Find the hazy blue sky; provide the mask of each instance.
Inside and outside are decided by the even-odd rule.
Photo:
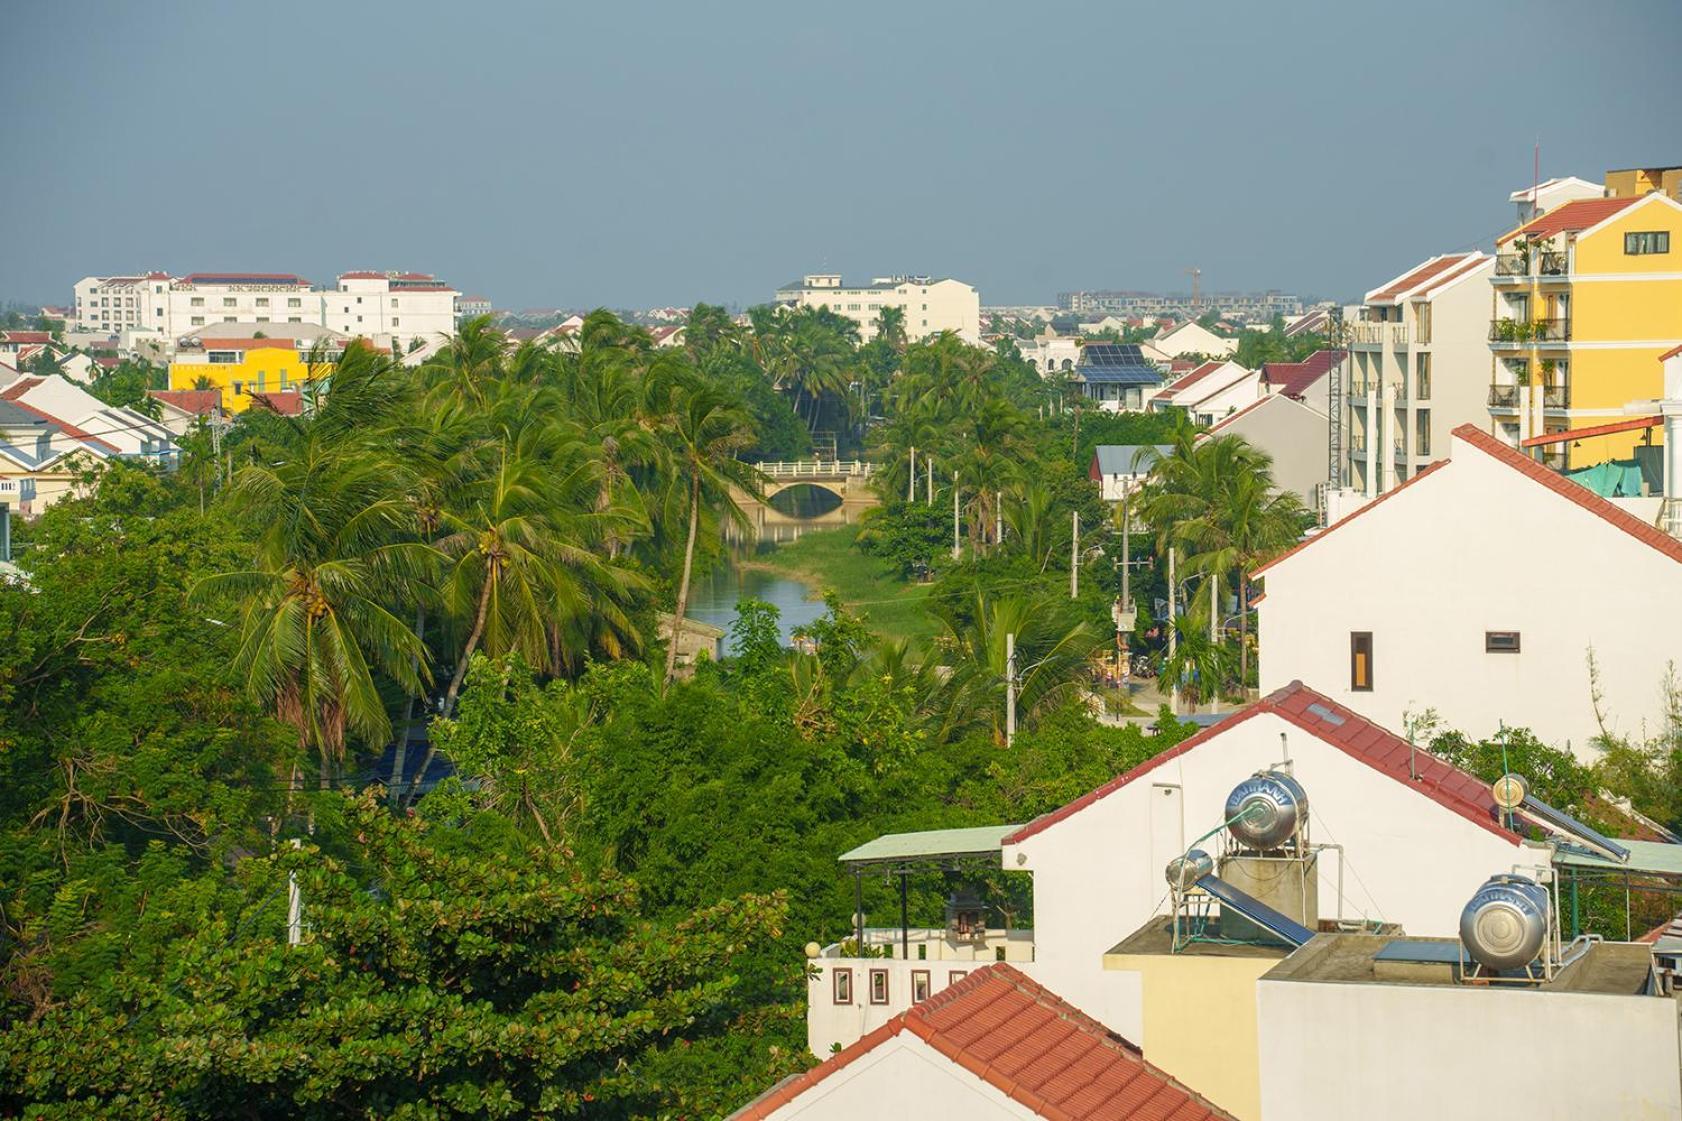
[[[1069,287],[1184,288],[1183,268],[1200,265],[1207,289],[1276,287],[1351,297],[1432,252],[1487,244],[1512,215],[1505,194],[1530,182],[1533,142],[1542,139],[1542,173],[1598,178],[1607,167],[1682,161],[1675,62],[1682,40],[1682,2],[1424,0],[1406,5],[1304,2],[1090,3],[560,4],[12,2],[0,17],[8,45],[0,79],[6,171],[0,182],[0,298],[65,302],[80,275],[145,269],[295,271],[320,282],[353,267],[429,270],[504,307],[758,302],[802,271],[947,273],[978,284],[985,303],[1045,301]]]

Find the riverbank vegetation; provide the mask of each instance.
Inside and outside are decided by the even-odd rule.
[[[835,856],[882,832],[1028,821],[1178,742],[1191,728],[1160,715],[1156,731],[1099,724],[1087,692],[1094,654],[1111,646],[1121,539],[1085,471],[1094,442],[1174,444],[1130,538],[1143,642],[1165,589],[1158,555],[1185,548],[1183,650],[1209,631],[1201,603],[1223,610],[1281,519],[1243,448],[1193,439],[1170,418],[1091,416],[1011,357],[943,339],[909,345],[891,323],[868,345],[823,314],[756,311],[746,326],[703,306],[677,349],[600,312],[565,347],[516,346],[479,320],[425,366],[353,346],[300,418],[247,410],[219,446],[191,437],[176,471],[112,461],[31,524],[16,527],[18,579],[0,588],[0,1112],[44,1117],[715,1117],[805,1065],[803,944],[846,938],[855,904]],[[722,555],[735,494],[753,490],[751,463],[828,439],[877,463],[888,500],[853,537],[809,538],[781,562],[825,567],[845,589],[788,651],[769,604],[742,604],[729,659],[679,666],[662,639],[696,575]],[[1676,745],[1646,746],[1560,782],[1603,784],[1658,820],[1677,824]],[[1000,869],[979,885],[1000,914],[1031,921],[1024,878]],[[934,924],[955,878],[936,873],[912,886],[911,921]],[[1006,648],[1014,644],[1021,727],[1005,751]],[[1209,660],[1172,670],[1186,690],[1242,670]],[[936,465],[935,491],[909,496],[911,447]],[[866,912],[898,910],[886,882],[867,881]],[[1460,744],[1468,762],[1489,764],[1488,745]],[[955,470],[960,558],[950,554]],[[1215,618],[1217,648],[1242,631]]]

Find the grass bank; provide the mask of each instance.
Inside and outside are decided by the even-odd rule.
[[[924,610],[929,587],[902,581],[891,566],[854,548],[858,526],[847,526],[808,533],[794,542],[779,545],[742,562],[743,567],[764,569],[797,579],[819,590],[835,590],[847,607],[866,619],[873,630],[888,636],[925,642],[938,632],[938,624]]]

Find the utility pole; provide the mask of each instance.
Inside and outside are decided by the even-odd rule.
[[[953,476],[953,534],[952,557],[953,561],[960,561],[962,556],[960,537],[960,501],[959,474],[955,470]]]
[[[1015,638],[1014,632],[1006,632],[1006,747],[1012,746],[1016,729],[1016,690],[1017,686],[1016,671]]]
[[[1177,633],[1175,628],[1177,591],[1176,586],[1176,551],[1171,544],[1168,551],[1168,605],[1167,636],[1168,663],[1172,665],[1177,649]],[[1171,713],[1178,715],[1178,695],[1177,678],[1172,678],[1170,682],[1169,704]]]
[[[301,942],[302,924],[302,898],[295,871],[288,873],[287,893],[288,897],[287,926],[287,944],[296,946]],[[295,849],[301,848],[301,840],[293,838],[290,844]]]
[[[1002,504],[1003,498],[1002,491],[996,491],[995,528],[994,545],[1002,545]]]
[[[1072,600],[1078,598],[1078,579],[1080,554],[1079,537],[1079,511],[1073,511],[1072,533],[1072,542],[1070,584]]]
[[[927,484],[926,491],[926,503],[932,506],[934,493],[934,462],[932,457],[925,456]]]
[[[910,459],[907,500],[908,505],[914,501],[917,470],[915,445],[909,448]]]

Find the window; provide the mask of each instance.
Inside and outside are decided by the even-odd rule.
[[[949,985],[955,984],[967,977],[968,970],[954,970],[949,971],[948,980]]]
[[[1520,632],[1514,631],[1485,631],[1485,649],[1487,653],[1509,653],[1516,654],[1520,652]]]
[[[201,297],[192,297],[190,300],[190,306],[195,307],[204,307],[204,299]]]
[[[400,319],[395,317],[392,320],[392,325],[394,329],[400,325]]]
[[[258,307],[265,307],[269,306],[269,301],[267,297],[257,297],[254,304]]]
[[[270,322],[269,317],[265,316],[259,316],[256,318],[256,322],[261,323],[265,323]]]
[[[1669,231],[1652,231],[1625,233],[1624,252],[1628,255],[1668,254],[1669,250]]]
[[[189,323],[194,326],[202,326],[205,322],[204,316],[192,316]]]
[[[301,307],[301,298],[295,297],[289,297],[286,305],[290,308],[296,308]]]
[[[239,356],[237,351],[218,350],[208,352],[207,361],[212,364],[238,364]]]
[[[1428,457],[1431,453],[1431,444],[1430,413],[1429,409],[1418,409],[1415,413],[1415,454],[1420,458]]]
[[[1372,665],[1373,637],[1371,632],[1352,632],[1350,637],[1351,665],[1351,691],[1373,691],[1373,669]]]
[[[237,303],[236,298],[232,297],[224,297],[222,301],[222,306],[225,308],[231,308],[235,307]]]
[[[1419,353],[1416,357],[1416,386],[1415,399],[1422,401],[1429,400],[1431,395],[1431,353]]]
[[[912,993],[912,1003],[919,1003],[927,999],[930,994],[930,972],[926,970],[914,970],[911,975]]]
[[[869,978],[870,984],[869,1000],[872,1005],[883,1005],[889,1003],[889,988],[888,971],[884,969],[871,969]]]
[[[839,1005],[852,1004],[852,969],[837,968],[832,970],[832,981],[833,1003]]]
[[[301,323],[301,317],[295,316],[291,316],[287,318],[287,322],[292,323]]]

